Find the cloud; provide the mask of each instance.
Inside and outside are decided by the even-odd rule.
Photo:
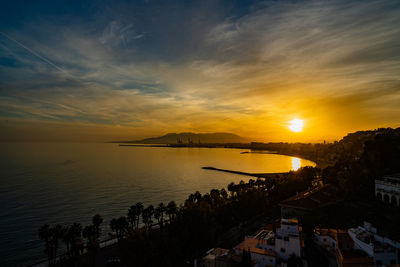
[[[137,6],[133,4],[100,7],[100,12],[87,19],[73,19],[69,24],[53,23],[51,18],[26,22],[21,29],[10,29],[6,34],[34,52],[28,55],[26,50],[4,37],[0,39],[0,111],[27,119],[46,120],[54,122],[107,125],[119,125],[142,131],[183,131],[188,130],[207,131],[222,130],[274,140],[284,137],[288,139],[318,140],[324,137],[337,138],[351,130],[375,127],[383,122],[395,125],[400,123],[395,117],[399,110],[400,89],[399,85],[400,61],[399,47],[400,37],[400,7],[397,1],[340,1],[328,2],[316,1],[276,2],[256,3],[245,12],[232,9],[227,13],[215,3],[166,6],[162,4]],[[303,116],[314,125],[303,137],[283,136],[286,121],[294,116]],[[71,76],[59,71],[35,55],[45,58]]]

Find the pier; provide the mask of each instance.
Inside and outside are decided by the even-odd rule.
[[[231,173],[240,175],[256,177],[265,178],[269,178],[273,177],[277,175],[280,176],[284,174],[287,174],[288,172],[270,173],[250,173],[246,172],[238,171],[223,169],[207,166],[206,167],[202,167],[202,169],[218,171]]]

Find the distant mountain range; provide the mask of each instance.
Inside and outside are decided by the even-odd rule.
[[[183,144],[194,143],[247,143],[252,142],[250,138],[243,137],[230,133],[199,133],[186,132],[182,133],[169,133],[165,135],[159,137],[155,137],[132,141],[123,141],[120,143],[126,143],[149,144],[176,144],[180,142]]]

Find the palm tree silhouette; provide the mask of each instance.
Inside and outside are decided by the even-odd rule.
[[[50,249],[50,240],[51,236],[50,227],[48,224],[43,224],[39,229],[39,233],[38,231],[39,238],[45,242],[45,248],[44,253],[47,254],[48,258],[48,263],[50,267],[52,262],[52,261]]]
[[[138,214],[138,210],[137,206],[133,205],[129,208],[127,215],[127,218],[131,228],[131,230],[134,230],[134,228],[137,228],[136,219],[137,221]]]
[[[136,206],[137,212],[136,227],[137,230],[139,227],[140,217],[142,214],[144,206],[143,205],[141,202],[137,202],[135,206]]]
[[[236,183],[232,182],[227,186],[228,191],[230,191],[231,195],[232,198],[234,195],[235,188],[235,184]]]
[[[147,229],[151,229],[152,223],[153,223],[152,218],[152,217],[154,213],[154,209],[153,205],[149,205],[148,207],[143,210],[142,215],[143,223],[146,225]]]
[[[92,255],[92,264],[94,267],[95,263],[95,259],[97,252],[98,251],[100,247],[100,243],[98,233],[97,227],[94,225],[88,225],[90,226],[86,226],[83,230],[83,237],[87,238],[86,247],[89,256]]]
[[[94,227],[96,232],[97,238],[101,237],[100,236],[100,231],[101,233],[100,226],[103,222],[103,217],[101,215],[97,214],[93,216],[92,221]]]
[[[166,211],[166,207],[165,207],[164,203],[161,202],[156,209],[156,210],[158,209],[159,214],[160,212],[160,221],[159,223],[161,228],[163,226],[164,218],[164,212]]]
[[[83,251],[84,246],[82,238],[82,228],[81,224],[77,223],[75,223],[69,227],[69,232],[68,230],[71,240],[70,246],[71,244],[70,250],[71,256],[74,258],[80,255]]]
[[[170,223],[173,219],[174,220],[175,215],[177,211],[177,206],[175,202],[174,201],[170,201],[167,206],[166,209],[166,213],[167,213],[169,217],[169,218]]]

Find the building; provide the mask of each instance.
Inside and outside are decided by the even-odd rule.
[[[257,266],[275,266],[276,264],[277,254],[272,247],[268,248],[267,249],[269,241],[270,240],[266,239],[257,237],[258,235],[254,237],[250,236],[246,236],[243,242],[237,245],[234,249],[235,253],[239,255],[243,253],[243,251],[250,252],[251,260],[257,264]]]
[[[346,230],[331,229],[327,229],[316,228],[314,231],[314,239],[315,243],[324,248],[328,253],[337,266],[341,267],[360,266],[374,266],[373,258],[363,251],[359,249],[355,249],[354,242],[349,235]]]
[[[281,218],[281,226],[277,230],[275,241],[275,249],[279,257],[285,260],[288,260],[289,256],[293,254],[298,257],[302,257],[302,245],[303,245],[301,237],[302,228],[299,225],[297,219],[285,219]]]
[[[201,267],[226,267],[230,265],[230,250],[221,248],[214,248],[206,252],[206,256],[202,258],[202,260],[199,265]]]
[[[276,230],[271,225],[261,230],[254,236],[246,236],[244,240],[234,248],[235,254],[240,254],[244,251],[250,252],[252,261],[259,267],[266,266],[275,266],[280,265],[280,262],[284,262],[288,260],[290,256],[294,255],[297,257],[302,257],[302,253],[304,245],[302,237],[302,228],[299,224],[297,219],[288,219],[282,218]]]
[[[281,206],[281,216],[286,217],[296,216],[301,216],[314,210],[315,209],[331,204],[335,201],[335,190],[333,186],[327,185],[320,186],[314,187],[313,188],[302,192],[279,203],[280,208]]]
[[[398,253],[399,248],[400,250],[400,243],[398,242],[382,236],[377,233],[377,229],[373,227],[370,223],[364,221],[364,227],[360,226],[356,228],[352,228],[348,230],[348,233],[354,242],[354,248],[362,250],[366,253],[371,257],[373,257],[375,265],[378,266],[399,264]]]
[[[400,206],[400,174],[391,174],[393,175],[388,175],[381,178],[375,180],[375,195],[377,199],[384,202],[389,203],[395,206]]]

